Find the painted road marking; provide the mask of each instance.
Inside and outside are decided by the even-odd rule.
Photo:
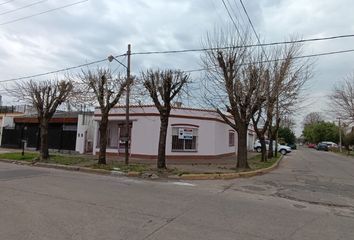
[[[175,185],[186,186],[192,186],[193,187],[197,185],[193,184],[184,182],[173,182],[171,183]]]

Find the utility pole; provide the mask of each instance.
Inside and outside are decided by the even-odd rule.
[[[338,117],[338,121],[339,131],[339,144],[340,152],[342,152],[342,139],[341,124],[341,119],[342,118]]]
[[[130,95],[130,82],[131,80],[130,71],[131,73],[130,68],[131,64],[130,60],[131,56],[131,46],[132,45],[128,44],[127,57],[127,82],[128,82],[127,86],[126,99],[126,128],[125,155],[125,164],[128,165],[129,163],[129,152],[130,134],[130,124],[129,113]]]
[[[276,92],[277,90],[276,95],[276,120],[275,122],[276,126],[275,124],[276,130],[276,134],[275,141],[276,139],[275,145],[275,149],[274,156],[277,157],[278,153],[278,127],[277,127],[279,119],[279,90],[277,85]]]
[[[131,76],[131,60],[130,62],[131,56],[131,46],[132,45],[128,44],[128,49],[126,54],[127,58],[127,65],[126,65],[118,60],[117,58],[112,55],[108,56],[108,61],[111,62],[114,60],[118,62],[121,65],[126,68],[127,72],[126,81],[127,79],[126,94],[126,111],[125,128],[126,132],[125,137],[121,139],[125,141],[125,164],[128,165],[129,163],[129,153],[130,133],[130,123],[129,114],[130,94],[130,85],[132,81]]]

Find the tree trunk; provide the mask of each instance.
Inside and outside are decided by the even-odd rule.
[[[246,125],[241,125],[238,129],[237,134],[238,132],[238,140],[237,159],[237,163],[236,168],[239,169],[249,169],[248,161],[247,156],[247,134],[248,126]]]
[[[263,136],[259,138],[261,145],[261,162],[267,162],[267,152],[266,148],[265,137]]]
[[[40,122],[40,161],[44,161],[48,160],[49,156],[48,145],[48,119],[41,119]]]
[[[280,123],[280,119],[279,117],[276,121],[275,131],[274,132],[273,139],[277,140],[276,141],[275,143],[275,147],[274,156],[277,157],[278,155],[278,144],[279,140],[278,138],[278,134]]]
[[[166,169],[166,143],[168,124],[168,116],[165,116],[161,115],[160,120],[161,120],[160,131],[159,140],[158,153],[157,168],[160,169]]]
[[[98,164],[106,164],[106,155],[107,137],[108,118],[108,115],[102,114],[101,123],[100,121],[99,130],[100,136],[99,147],[100,145],[98,160]]]
[[[270,159],[274,157],[273,144],[273,139],[271,136],[269,139],[268,155],[268,159]]]

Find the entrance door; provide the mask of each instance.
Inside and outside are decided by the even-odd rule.
[[[126,131],[127,133],[125,124],[119,124],[118,127],[118,137],[119,135],[118,144],[118,152],[121,153],[125,153],[125,144],[127,136]],[[131,134],[132,124],[130,124],[129,131],[130,140],[128,144],[129,150],[130,152],[131,138],[132,137]]]

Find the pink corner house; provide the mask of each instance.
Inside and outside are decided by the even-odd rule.
[[[173,158],[177,159],[188,158],[211,158],[221,156],[230,156],[236,154],[237,146],[237,136],[234,130],[223,121],[215,111],[211,110],[205,110],[181,107],[172,109],[168,128],[166,150],[166,154],[169,159]],[[155,106],[130,106],[131,136],[130,153],[132,157],[145,158],[156,158],[158,150],[158,144],[160,124],[159,114]],[[124,155],[124,142],[122,139],[125,134],[125,106],[117,106],[110,111],[109,118],[107,154],[112,155]],[[100,110],[96,109],[94,114],[95,126],[93,155],[99,152],[98,145],[99,140],[98,125],[100,118]],[[252,149],[255,138],[255,134],[250,129],[248,137],[249,148]]]

